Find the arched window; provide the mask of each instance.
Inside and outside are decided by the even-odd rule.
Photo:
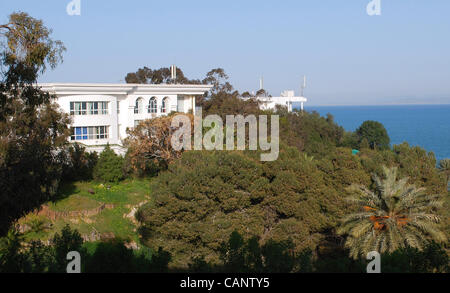
[[[142,98],[138,98],[136,101],[134,111],[135,114],[141,114],[143,111],[143,100]]]
[[[166,97],[162,100],[162,104],[161,111],[163,113],[167,113],[169,106],[169,99],[170,98]]]
[[[150,100],[148,109],[148,113],[156,114],[157,112],[157,101],[156,97],[152,97]]]

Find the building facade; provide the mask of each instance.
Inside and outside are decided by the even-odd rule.
[[[260,104],[260,108],[263,110],[275,110],[277,106],[286,107],[289,112],[292,112],[294,107],[294,103],[298,105],[303,112],[304,108],[304,104],[308,100],[302,96],[296,97],[294,91],[283,91],[279,97],[265,96],[257,96],[252,98],[256,99]],[[248,99],[252,97],[250,97],[242,99]]]
[[[196,96],[201,96],[210,90],[212,86],[206,85],[179,85],[173,84],[169,85],[117,84],[87,84],[65,83],[38,84],[43,90],[57,96],[57,102],[62,110],[70,115],[72,120],[70,141],[79,143],[87,148],[87,150],[101,152],[108,143],[117,153],[124,154],[125,150],[122,146],[122,140],[127,137],[127,129],[134,127],[141,121],[167,115],[172,112],[187,113],[191,111],[195,114],[195,106]]]

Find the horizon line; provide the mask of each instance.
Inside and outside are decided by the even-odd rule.
[[[313,105],[309,104],[305,105],[305,109],[309,107],[347,107],[352,106],[356,107],[361,106],[434,106],[432,105],[437,106],[441,105],[446,106],[450,105],[450,102],[446,103],[413,103],[393,104],[317,104]]]

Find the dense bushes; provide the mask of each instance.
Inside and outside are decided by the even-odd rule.
[[[336,248],[336,239],[340,238],[335,233],[335,228],[343,216],[355,209],[343,200],[349,194],[347,188],[353,184],[360,184],[369,187],[373,186],[372,173],[381,174],[380,165],[397,166],[402,177],[408,176],[412,182],[418,186],[425,187],[430,194],[442,194],[446,189],[445,182],[436,169],[434,156],[421,149],[403,144],[391,150],[379,151],[368,149],[364,150],[358,155],[353,155],[351,148],[333,147],[322,157],[312,158],[294,148],[282,144],[279,159],[274,162],[261,163],[257,152],[187,152],[166,171],[161,173],[153,182],[152,189],[155,202],[142,207],[138,213],[138,219],[143,225],[140,232],[146,244],[151,247],[162,247],[174,255],[174,265],[184,266],[192,255],[197,258],[213,264],[219,263],[220,255],[220,246],[227,236],[235,230],[244,236],[245,241],[254,237],[259,237],[261,245],[267,244],[270,239],[280,244],[291,240],[293,252],[298,253],[310,248],[314,255]]]
[[[9,63],[2,58],[0,62],[2,68],[0,76],[0,235],[4,235],[8,230],[11,224],[20,217],[38,207],[55,196],[61,176],[63,157],[59,150],[65,145],[69,131],[68,127],[69,121],[68,116],[60,111],[51,99],[50,95],[35,87],[34,81],[38,78],[32,68],[20,63]]]
[[[103,182],[118,182],[125,178],[124,166],[125,162],[124,158],[118,155],[107,145],[99,157],[96,152],[91,153],[87,152],[85,148],[76,143],[68,147],[65,157],[66,157],[63,170],[62,179],[68,182],[81,181],[85,181],[94,179]]]
[[[323,238],[321,232],[329,228],[338,220],[340,212],[345,211],[345,206],[339,201],[340,195],[336,190],[326,184],[322,174],[317,168],[314,162],[309,161],[294,148],[283,147],[278,160],[267,164],[260,162],[258,155],[254,152],[243,153],[237,152],[187,152],[165,172],[161,173],[152,186],[155,202],[140,209],[137,217],[143,225],[141,232],[150,247],[162,247],[174,255],[176,263],[180,265],[186,264],[188,256],[192,253],[200,257],[204,255],[207,261],[217,262],[219,258],[218,250],[225,237],[235,230],[248,237],[259,236],[264,244],[269,239],[280,242],[291,240],[295,251],[299,252],[306,248],[316,249]]]
[[[93,174],[94,168],[98,161],[98,156],[96,152],[90,153],[86,152],[85,148],[76,143],[68,148],[67,155],[67,161],[63,170],[63,174],[62,178],[66,181],[85,181],[93,179]]]
[[[382,272],[387,273],[446,273],[450,272],[449,267],[449,257],[445,250],[439,245],[433,242],[426,247],[421,251],[415,248],[408,247],[400,249],[392,253],[383,255],[381,260],[382,266]]]
[[[334,121],[333,116],[329,114],[326,118],[322,117],[316,112],[309,113],[307,112],[300,112],[289,113],[286,111],[280,111],[275,114],[280,114],[280,137],[282,141],[291,146],[295,147],[299,150],[316,157],[320,157],[324,156],[338,146],[344,146],[345,138],[346,133],[343,128],[337,125]]]
[[[128,136],[124,143],[128,150],[126,158],[127,171],[137,175],[152,175],[155,171],[166,170],[169,163],[179,158],[182,154],[182,150],[175,150],[172,146],[172,135],[179,129],[172,126],[172,120],[174,116],[170,115],[144,121],[134,128],[127,131]],[[192,137],[194,128],[193,125],[194,117],[190,114],[186,114],[190,121],[191,132],[190,134]]]
[[[99,243],[92,254],[87,254],[85,267],[83,271],[87,273],[164,273],[168,271],[168,265],[171,259],[171,255],[161,249],[153,253],[149,249],[145,248],[135,251],[124,246],[123,242],[119,240],[114,240],[112,241]]]
[[[33,241],[28,247],[23,245],[21,234],[12,228],[5,237],[0,239],[0,272],[23,272],[27,273],[56,272],[65,272],[67,264],[67,253],[71,251],[77,251],[84,254],[82,247],[83,240],[78,232],[72,230],[67,226],[61,231],[61,235],[57,233],[50,242],[51,246],[46,246],[40,241]]]
[[[95,179],[99,181],[110,182],[118,182],[124,178],[124,174],[123,169],[124,161],[123,157],[118,155],[111,149],[109,145],[107,145],[104,150],[100,155],[97,165],[95,166],[93,174]]]
[[[72,230],[67,226],[62,229],[60,234],[57,232],[50,242],[50,245],[45,245],[40,241],[34,241],[27,245],[23,245],[22,236],[17,232],[11,229],[6,237],[0,239],[0,273],[65,273],[68,264],[67,257],[67,253],[71,251],[76,251],[80,253],[81,257],[81,272],[94,273],[135,273],[166,272],[171,258],[170,254],[160,249],[153,253],[149,250],[145,248],[134,251],[126,247],[122,241],[118,240],[107,242],[98,243],[91,252],[84,247],[83,241],[80,235],[76,230]]]
[[[373,149],[388,149],[390,146],[390,139],[388,135],[387,131],[384,126],[380,123],[376,121],[366,121],[356,130],[356,134],[358,138],[358,142],[360,146],[366,145]]]
[[[293,245],[290,241],[279,242],[272,240],[261,246],[259,239],[255,237],[246,240],[237,232],[232,232],[220,246],[220,262],[216,263],[207,262],[203,257],[194,257],[190,259],[188,268],[173,267],[168,268],[172,255],[160,248],[156,251],[151,251],[145,247],[135,251],[125,247],[121,240],[114,240],[85,246],[78,232],[66,226],[61,232],[55,235],[48,246],[39,241],[35,241],[26,246],[22,246],[20,234],[11,230],[7,237],[0,238],[0,273],[22,272],[27,273],[65,273],[68,262],[66,256],[69,251],[79,251],[81,256],[81,272],[86,273],[159,273],[168,272],[223,273],[338,273],[365,273],[368,262],[364,260],[352,260],[346,256],[345,251],[324,255],[315,256],[308,248],[300,252],[294,252]],[[440,245],[432,243],[422,251],[408,247],[396,251],[390,254],[383,254],[381,260],[381,272],[386,273],[444,273],[449,272],[449,257]]]
[[[293,252],[292,245],[289,241],[283,242],[278,242],[271,240],[261,247],[257,237],[245,241],[239,233],[233,231],[228,240],[221,245],[221,265],[215,266],[197,259],[191,265],[191,271],[239,273],[305,273],[365,273],[368,262],[364,259],[354,260],[349,258],[346,251],[335,251],[330,254],[316,256],[308,249],[298,253]],[[432,242],[421,251],[407,246],[391,253],[381,254],[381,273],[449,273],[449,257],[441,245]]]

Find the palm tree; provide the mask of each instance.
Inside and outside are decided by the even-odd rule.
[[[444,173],[446,175],[447,181],[448,183],[450,179],[450,159],[442,159],[439,164],[439,168],[440,172]]]
[[[433,196],[427,195],[424,188],[418,188],[413,185],[408,184],[408,177],[397,181],[397,168],[389,168],[383,167],[385,178],[381,179],[376,175],[372,176],[376,186],[376,192],[372,192],[364,186],[356,185],[351,186],[352,195],[346,199],[360,206],[362,210],[350,215],[344,219],[338,230],[339,234],[348,236],[345,245],[350,251],[350,256],[356,259],[360,256],[364,256],[371,251],[378,251],[379,253],[392,252],[402,247],[409,246],[422,249],[430,238],[438,242],[446,242],[446,235],[438,229],[438,224],[441,218],[435,214],[437,208],[441,207],[443,203],[439,200],[439,196]]]

